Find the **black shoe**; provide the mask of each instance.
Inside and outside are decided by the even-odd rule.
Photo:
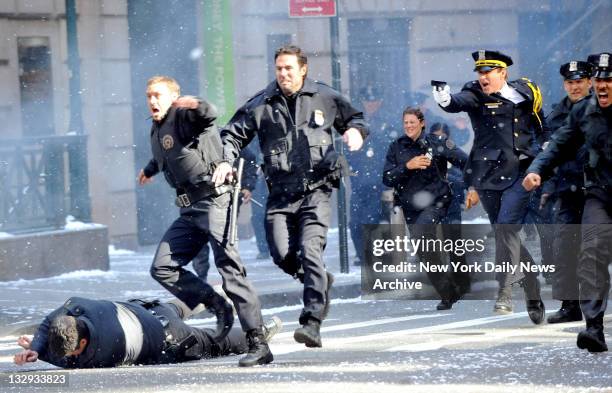
[[[582,331],[578,334],[577,340],[577,344],[578,348],[582,349],[586,349],[590,352],[603,352],[608,351],[603,332],[603,326],[589,326],[586,330]]]
[[[437,310],[450,310],[455,302],[451,300],[444,300],[444,299],[440,301],[436,307]]]
[[[215,292],[214,294],[203,302],[209,311],[215,315],[217,320],[216,325],[216,335],[212,338],[219,343],[224,339],[230,331],[233,325],[234,320],[233,309],[231,305],[222,296]]]
[[[330,290],[333,284],[334,280],[334,275],[330,272],[326,271],[327,279],[327,285],[325,293],[325,301],[324,306],[322,312],[322,320],[326,319],[329,313],[331,301],[330,292]]]
[[[265,323],[262,327],[264,339],[268,344],[273,336],[277,334],[282,328],[282,321],[278,317],[274,316]]]
[[[540,300],[527,300],[526,302],[528,315],[534,324],[540,324],[544,321],[545,309],[544,303]]]
[[[530,318],[534,324],[540,324],[543,322],[545,314],[545,306],[541,299],[540,288],[540,284],[537,277],[525,277],[517,282],[524,290],[527,311]]]
[[[254,329],[247,332],[247,338],[249,350],[247,354],[239,360],[239,367],[249,367],[271,363],[274,359],[268,345],[265,340],[263,332]]]
[[[294,338],[296,342],[305,344],[306,347],[322,347],[322,344],[320,334],[320,322],[314,319],[309,318],[307,322],[301,327],[295,330],[294,334]]]
[[[547,318],[547,322],[551,324],[558,323],[562,323],[578,321],[582,321],[582,313],[578,301],[563,301],[561,307],[558,311],[551,315]]]

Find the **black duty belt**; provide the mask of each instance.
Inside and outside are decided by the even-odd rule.
[[[203,185],[189,191],[182,189],[176,189],[177,195],[175,200],[175,204],[179,207],[189,207],[194,203],[211,195],[215,195],[215,189],[211,186],[207,186]]]

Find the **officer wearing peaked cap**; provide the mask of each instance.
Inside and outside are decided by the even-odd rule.
[[[574,105],[565,123],[555,134],[546,150],[540,153],[528,169],[523,185],[528,191],[540,185],[542,180],[550,176],[552,169],[564,162],[573,159],[576,147],[584,144],[587,154],[584,175],[586,192],[584,209],[582,217],[582,243],[578,271],[580,306],[586,321],[586,329],[578,334],[577,347],[594,352],[607,351],[603,330],[603,317],[606,309],[610,288],[610,277],[608,269],[611,260],[610,255],[612,240],[612,102],[610,98],[612,91],[612,75],[611,52],[606,52],[589,56],[588,61],[594,65],[593,85],[594,95],[584,99]]]
[[[556,263],[556,268],[553,274],[552,293],[554,298],[562,301],[561,308],[546,319],[550,323],[559,323],[583,320],[579,305],[577,272],[580,244],[579,225],[581,221],[584,205],[584,191],[583,168],[585,161],[586,151],[584,147],[579,149],[573,159],[559,166],[554,176],[543,185],[543,199],[547,199],[546,203],[555,202],[556,212],[553,219],[554,223],[553,259]],[[593,66],[589,62],[573,60],[560,66],[560,73],[563,78],[563,87],[567,94],[560,102],[553,106],[553,111],[547,116],[547,123],[553,133],[560,129],[567,118],[574,104],[590,94],[592,70]]]
[[[477,191],[492,224],[505,224],[495,226],[496,236],[496,262],[511,261],[515,266],[521,261],[533,261],[527,250],[521,243],[519,232],[525,217],[530,196],[520,185],[525,171],[548,137],[543,121],[541,93],[536,85],[526,78],[508,82],[508,67],[513,64],[511,57],[498,51],[480,50],[472,53],[478,80],[467,82],[459,93],[451,94],[448,84],[441,89],[434,87],[433,96],[442,109],[449,113],[468,112],[474,131],[474,142],[465,170],[465,180],[472,188],[468,194],[466,206],[470,206],[476,199],[474,195]],[[544,305],[541,301],[539,283],[535,273],[525,272],[525,279],[521,281],[525,290],[528,313],[532,321],[537,324],[543,321]],[[493,312],[503,314],[512,313],[512,282],[517,279],[509,274],[499,274],[500,288]]]

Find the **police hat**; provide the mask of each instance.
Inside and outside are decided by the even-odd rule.
[[[594,66],[594,71],[593,76],[596,78],[600,78],[605,79],[612,78],[612,57],[611,53],[607,52],[603,52],[599,54],[595,54],[588,56],[588,62]]]
[[[479,50],[480,51],[472,52],[472,56],[475,61],[475,66],[474,71],[484,71],[486,72],[496,68],[505,68],[511,66],[513,63],[511,57],[497,51]]]
[[[559,71],[565,80],[576,80],[586,78],[591,78],[593,71],[593,66],[591,63],[582,61],[572,61],[562,65]]]

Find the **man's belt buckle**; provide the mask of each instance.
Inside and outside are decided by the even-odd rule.
[[[177,203],[179,206],[180,207],[189,207],[191,204],[190,200],[187,194],[181,194],[177,196]]]

